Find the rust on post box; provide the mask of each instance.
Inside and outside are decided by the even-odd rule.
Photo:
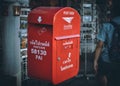
[[[34,9],[29,13],[28,18],[28,62],[27,66],[28,70],[28,76],[32,78],[40,79],[41,80],[45,80],[53,83],[54,84],[58,84],[75,76],[78,74],[80,63],[79,65],[80,55],[80,30],[81,18],[78,12],[74,9],[70,7],[62,7],[64,8],[58,7],[39,7]]]

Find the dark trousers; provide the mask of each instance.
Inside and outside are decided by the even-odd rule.
[[[98,66],[98,75],[100,76],[101,74],[101,76],[105,75],[107,78],[107,80],[108,86],[120,86],[120,64],[114,63],[100,62]]]
[[[111,74],[110,72],[108,78],[107,76],[108,80],[108,86],[120,86],[120,71],[112,71]]]

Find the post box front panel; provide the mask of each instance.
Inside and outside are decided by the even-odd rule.
[[[56,62],[55,66],[56,64],[56,73],[55,73],[56,75],[54,79],[54,83],[56,84],[71,78],[71,77],[76,76],[79,70],[79,55],[80,45],[79,47],[80,43],[80,16],[77,11],[69,7],[65,7],[67,8],[64,8],[60,10],[55,14],[53,24],[53,38],[55,38],[56,44],[56,57],[55,57],[57,62]]]
[[[46,26],[36,25],[32,24],[34,25],[29,25],[28,34],[28,76],[32,77],[37,78],[48,80],[51,80],[51,71],[52,73],[51,68],[52,70],[51,61],[52,57],[51,53],[52,49],[51,51],[52,43],[51,42],[52,37],[52,33],[51,26]]]
[[[78,73],[79,67],[79,38],[67,38],[69,39],[65,39],[59,40],[57,42],[57,56],[56,60],[57,59],[56,74],[57,74],[56,77],[57,77],[56,79],[58,82],[63,81],[70,78],[74,76]]]

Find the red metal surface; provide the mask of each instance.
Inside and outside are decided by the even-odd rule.
[[[72,8],[68,7],[62,8],[54,7],[50,8],[44,7],[46,8],[40,7],[39,7],[30,12],[28,19],[28,76],[34,78],[36,78],[42,80],[46,80],[56,84],[60,83],[77,75],[77,74],[79,70],[79,64],[80,36],[80,16],[77,11]]]
[[[59,11],[58,10],[62,9],[59,7],[39,7],[37,8],[32,10],[30,14],[28,16],[28,22],[30,23],[34,23],[39,24],[37,23],[44,24],[53,25],[53,21],[54,15],[57,14],[55,13]],[[38,18],[39,20],[41,16],[42,17],[41,20],[42,18],[41,22],[39,22]]]

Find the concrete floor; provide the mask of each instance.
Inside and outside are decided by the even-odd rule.
[[[96,80],[94,79],[96,78],[90,78],[88,79],[84,77],[75,77],[73,78],[68,80],[61,83],[57,85],[54,85],[50,83],[43,81],[36,80],[32,79],[27,80],[22,83],[22,86],[99,86]]]

